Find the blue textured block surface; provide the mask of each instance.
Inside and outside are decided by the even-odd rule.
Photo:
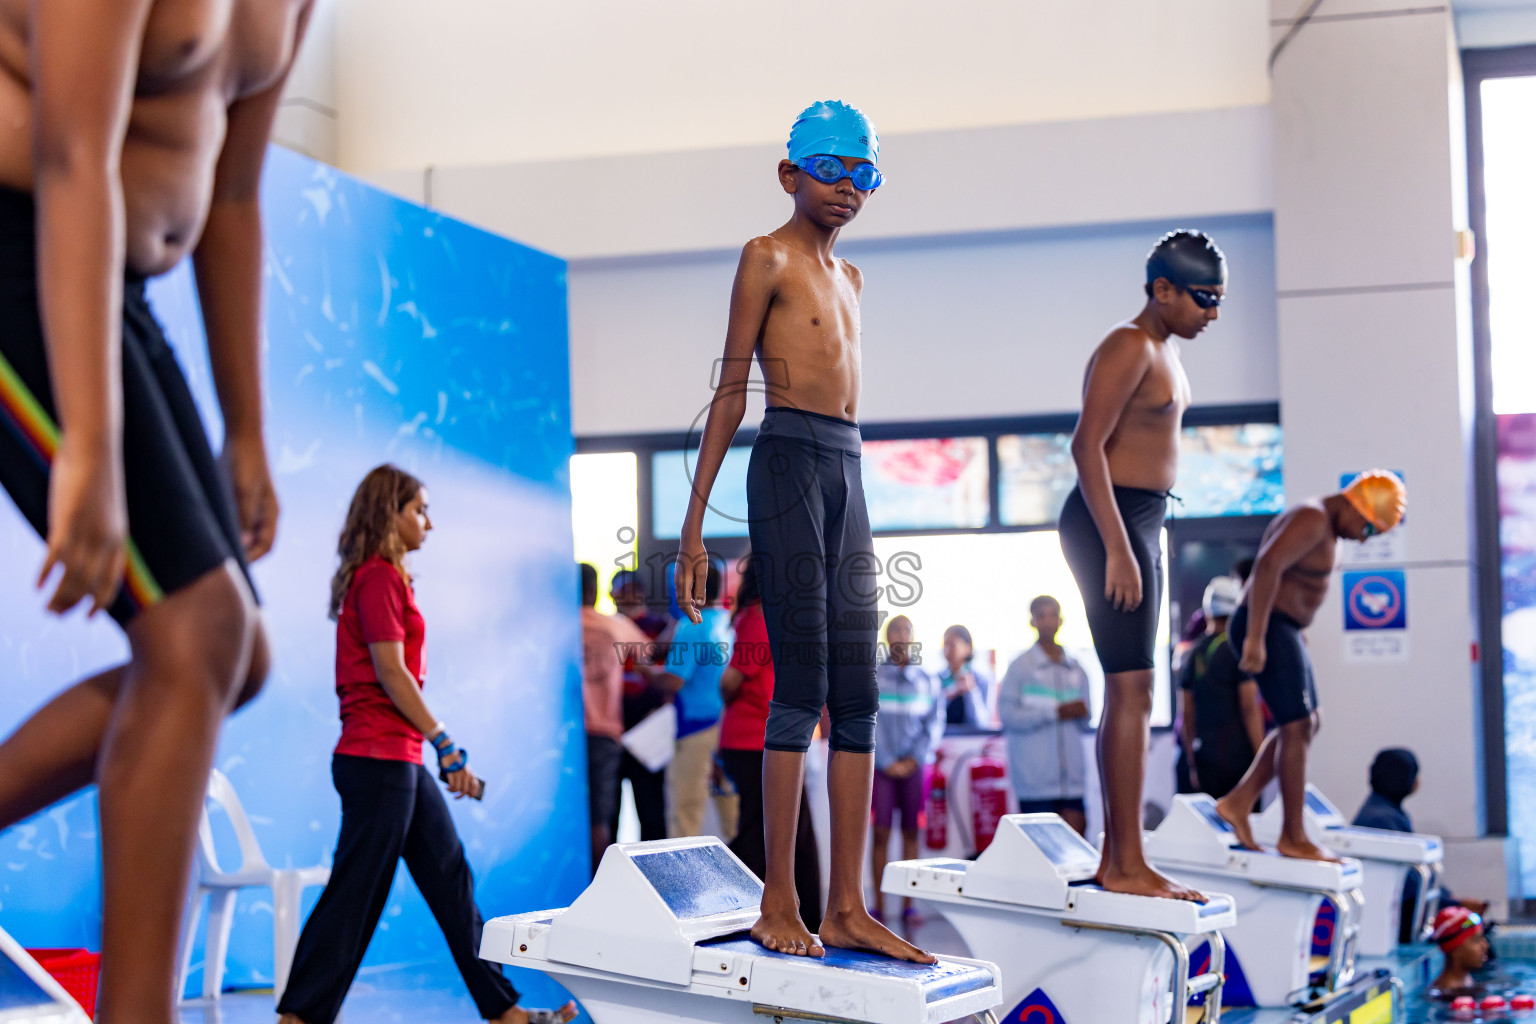
[[[763,884],[733,858],[723,846],[707,845],[675,850],[659,851],[632,855],[633,862],[678,920],[689,920],[760,906]]]
[[[1098,864],[1099,854],[1076,831],[1062,821],[1038,822],[1020,822],[1018,826],[1052,864],[1059,867],[1089,863]]]
[[[982,967],[943,961],[933,965],[916,964],[870,953],[827,946],[825,957],[815,959],[767,950],[749,937],[727,937],[700,945],[706,948],[770,959],[788,960],[841,970],[872,977],[892,978],[916,983],[920,987],[926,1003],[933,1003],[986,988],[992,984],[992,972]]]

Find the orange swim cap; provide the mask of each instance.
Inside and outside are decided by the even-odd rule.
[[[1344,489],[1343,495],[1356,510],[1381,533],[1391,530],[1402,520],[1406,507],[1406,488],[1401,479],[1394,473],[1383,470],[1370,470],[1360,474]]]

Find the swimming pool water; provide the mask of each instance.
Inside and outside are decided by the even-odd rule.
[[[1430,1022],[1454,1022],[1462,1024],[1536,1024],[1536,1012],[1528,1011],[1454,1012],[1446,1002],[1430,999],[1423,988],[1406,993],[1404,1024],[1426,1024]],[[1518,993],[1536,995],[1536,960],[1501,954],[1498,959],[1477,975],[1478,988],[1474,995],[1479,1000],[1487,995],[1501,995],[1507,1000]],[[1441,965],[1440,954],[1433,956],[1431,977],[1438,975]]]

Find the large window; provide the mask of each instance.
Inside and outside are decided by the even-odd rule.
[[[875,549],[883,572],[881,610],[891,615],[906,614],[912,621],[926,667],[936,671],[944,668],[943,634],[950,625],[965,625],[973,637],[975,661],[998,680],[1012,661],[1035,643],[1028,606],[1037,595],[1054,596],[1062,606],[1063,624],[1058,641],[1083,663],[1090,677],[1095,724],[1102,709],[1103,677],[1094,654],[1080,594],[1063,557],[1057,533],[1053,529],[1027,532],[886,536],[876,538]],[[1171,724],[1168,660],[1169,611],[1166,589],[1159,622],[1159,650],[1154,686],[1153,725]]]
[[[698,448],[656,451],[651,455],[653,528],[656,539],[679,539],[693,489]],[[711,490],[703,527],[703,535],[707,538],[747,537],[746,477],[751,448],[738,445],[728,450]]]
[[[1496,414],[1536,413],[1536,290],[1531,287],[1536,273],[1536,169],[1536,76],[1485,79],[1480,83],[1483,129],[1483,181],[1487,208],[1484,238],[1488,253],[1489,320],[1492,338],[1493,407]]]
[[[574,544],[576,561],[592,563],[599,572],[598,610],[608,613],[615,611],[607,585],[619,568],[633,568],[638,547],[637,510],[637,460],[633,451],[573,455],[570,466]]]
[[[936,438],[866,442],[863,446],[862,477],[871,526],[876,531],[980,528],[989,522],[987,439],[980,437],[961,438]]]
[[[1058,520],[1063,504],[1076,482],[1076,473],[1070,450],[1071,433],[1030,434],[1007,434],[998,438],[1000,522],[1008,526],[1037,526],[1053,524]]]
[[[1479,562],[1500,564],[1498,584],[1489,579],[1480,594],[1482,645],[1491,655],[1484,660],[1483,696],[1487,820],[1491,832],[1505,831],[1518,838],[1525,888],[1536,886],[1536,292],[1530,285],[1536,274],[1536,138],[1536,46],[1519,50],[1471,52],[1466,57],[1471,205],[1479,252],[1473,266],[1479,423]]]
[[[1174,513],[1180,518],[1205,518],[1278,514],[1283,509],[1282,464],[1283,460],[1281,430],[1278,424],[1247,423],[1245,424],[1187,427],[1182,434],[1178,478],[1173,491],[1178,498]]]
[[[940,665],[943,631],[961,623],[973,634],[978,658],[999,677],[1014,658],[1034,642],[1027,605],[1040,593],[1058,597],[1066,619],[1061,640],[1088,664],[1097,700],[1101,683],[1078,591],[1062,557],[1054,525],[1077,478],[1070,448],[1072,416],[947,424],[941,432],[923,424],[867,426],[860,468],[876,551],[890,584],[881,610],[909,615],[933,664]],[[1169,725],[1172,705],[1167,669],[1170,605],[1185,614],[1195,606],[1208,579],[1182,580],[1179,569],[1209,576],[1208,565],[1187,556],[1210,529],[1233,537],[1281,508],[1282,437],[1275,408],[1192,410],[1182,438],[1181,470],[1170,511],[1177,548],[1160,616],[1155,723]],[[657,598],[664,594],[693,483],[698,436],[664,435],[579,441],[580,454],[572,467],[578,556],[597,563],[606,579],[619,564],[637,564]],[[745,432],[729,450],[714,483],[704,524],[706,543],[713,553],[731,561],[747,552],[746,474],[752,448]]]
[[[1272,422],[1188,426],[1182,433],[1178,476],[1173,492],[1177,499],[1171,514],[1179,518],[1210,518],[1234,516],[1273,515],[1283,508],[1282,466],[1283,451],[1281,426]],[[1077,481],[1070,449],[1071,434],[1059,433],[999,436],[997,443],[1000,482],[999,489],[1000,521],[1007,526],[1038,526],[1054,524],[1068,495]]]

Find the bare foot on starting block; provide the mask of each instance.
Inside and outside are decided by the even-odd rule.
[[[1200,903],[1208,902],[1207,898],[1197,891],[1189,889],[1145,865],[1141,869],[1130,871],[1119,870],[1104,865],[1095,880],[1105,891],[1158,898],[1174,899]]]
[[[1281,855],[1286,857],[1336,863],[1340,863],[1341,859],[1330,851],[1306,839],[1299,841],[1290,840],[1282,836],[1276,845],[1276,849]]]
[[[1223,798],[1216,801],[1215,806],[1218,816],[1230,826],[1243,849],[1257,852],[1262,850],[1253,835],[1249,815],[1241,803],[1232,803],[1229,798]]]
[[[820,930],[820,938],[828,946],[867,951],[893,958],[923,964],[938,963],[935,957],[903,939],[872,918],[865,908],[860,906],[852,910],[828,913],[824,918]]]
[[[801,919],[797,909],[771,910],[765,903],[760,917],[750,930],[751,938],[770,951],[802,956],[821,957],[825,955],[825,949],[810,932]]]

